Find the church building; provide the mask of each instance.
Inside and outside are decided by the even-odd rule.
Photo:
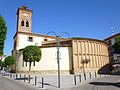
[[[17,28],[16,32],[14,36],[14,49],[12,50],[12,54],[15,58],[16,60],[14,68],[16,71],[17,72],[23,73],[28,71],[29,69],[29,64],[28,62],[24,62],[23,57],[23,50],[26,46],[31,45],[35,45],[39,47],[41,49],[42,53],[42,57],[40,61],[38,62],[33,62],[31,68],[31,73],[50,74],[56,74],[58,69],[57,56],[56,40],[57,38],[56,36],[52,36],[41,34],[36,34],[32,32],[32,10],[28,9],[29,8],[25,6],[21,6],[23,7],[18,8],[17,13]],[[94,71],[98,71],[102,69],[103,67],[109,63],[108,48],[108,44],[105,42],[100,40],[88,38],[80,38],[76,37],[72,38],[61,38],[61,37],[59,38],[60,44],[60,72],[63,74],[77,74],[83,72],[83,66],[81,62],[84,60],[89,60],[89,62],[88,63],[84,65],[85,69],[89,72]]]

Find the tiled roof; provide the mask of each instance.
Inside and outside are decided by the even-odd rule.
[[[106,41],[115,37],[120,36],[120,33],[116,33],[118,34],[115,34],[104,39],[104,41]]]

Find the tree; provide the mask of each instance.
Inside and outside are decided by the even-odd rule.
[[[82,64],[83,72],[84,73],[85,73],[85,69],[84,65],[86,64],[87,65],[90,61],[90,59],[82,59],[81,64]]]
[[[0,56],[4,55],[3,54],[4,44],[5,38],[6,40],[6,35],[7,29],[6,24],[4,20],[0,14]]]
[[[2,70],[2,60],[0,60],[0,70]]]
[[[114,45],[112,46],[116,54],[120,54],[120,37],[116,38],[116,41]]]
[[[11,65],[13,65],[15,62],[15,58],[13,56],[9,56],[5,58],[5,64],[7,67],[8,68],[9,67],[10,69]]]
[[[0,60],[0,66],[2,71],[3,67],[6,67],[6,65],[4,61]]]
[[[82,59],[81,64],[82,64],[83,72],[85,80],[86,80],[85,68],[84,65],[86,64],[87,65],[90,61],[90,59]]]
[[[31,63],[36,61],[39,62],[41,58],[42,53],[40,48],[39,48],[36,46],[30,46],[32,45],[25,47],[23,51],[23,59],[25,62],[29,62],[29,71],[31,71]]]
[[[0,60],[0,66],[2,66],[2,60]]]

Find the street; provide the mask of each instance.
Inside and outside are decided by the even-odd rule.
[[[33,87],[33,88],[27,85],[24,85],[18,82],[4,77],[0,76],[0,90],[39,90],[41,89],[37,89]]]
[[[89,81],[90,82],[85,82],[81,84],[76,87],[71,88],[68,90],[120,90],[120,76],[110,75],[112,76],[107,76],[93,80]]]
[[[98,78],[90,80],[84,81],[81,83],[77,83],[76,87],[75,85],[74,85],[70,87],[66,87],[68,86],[58,89],[61,90],[120,90],[120,76],[110,75],[108,76],[98,77]],[[0,76],[0,90],[43,90],[42,88],[37,87],[37,88],[23,83],[23,82],[16,81],[5,77]],[[57,88],[53,87],[55,88],[50,88],[48,87],[43,89],[46,90],[57,90]]]

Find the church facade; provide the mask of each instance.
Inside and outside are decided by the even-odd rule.
[[[17,72],[27,72],[29,69],[29,64],[28,62],[24,62],[23,57],[23,50],[26,46],[31,45],[35,45],[39,47],[41,49],[42,53],[42,57],[40,61],[41,62],[34,62],[32,63],[31,72],[35,73],[48,74],[56,74],[57,72],[58,67],[57,58],[57,54],[56,41],[57,37],[53,36],[46,35],[42,34],[36,34],[32,32],[32,11],[27,8],[26,6],[21,6],[23,7],[18,8],[17,15],[17,30],[15,35],[14,36],[14,48],[12,51],[12,55],[14,56],[16,60],[14,68],[16,71]],[[81,62],[84,60],[89,60],[89,62],[88,63],[84,65],[84,68],[89,72],[94,71],[98,71],[102,68],[109,63],[108,49],[108,45],[107,43],[100,40],[88,38],[70,38],[72,39],[66,38],[61,38],[61,37],[59,38],[60,44],[60,69],[61,73],[66,74],[70,74],[72,73],[76,74],[82,72],[83,72],[83,64]]]

